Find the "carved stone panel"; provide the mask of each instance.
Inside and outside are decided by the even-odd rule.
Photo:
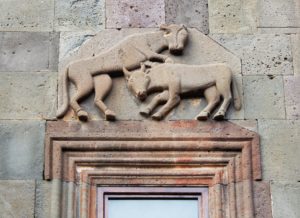
[[[172,121],[159,123],[146,121],[120,121],[114,122],[92,121],[86,124],[82,124],[76,121],[72,122],[60,122],[47,122],[47,131],[45,153],[45,178],[52,181],[52,217],[96,217],[96,188],[103,186],[139,186],[172,187],[176,186],[195,187],[209,187],[209,212],[211,218],[232,217],[239,217],[250,218],[268,211],[261,209],[257,202],[270,198],[262,193],[256,193],[264,185],[259,182],[262,176],[261,172],[259,138],[257,134],[229,122]],[[268,218],[267,214],[262,216]]]

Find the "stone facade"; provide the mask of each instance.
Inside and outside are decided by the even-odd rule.
[[[42,0],[21,1],[13,0],[0,2],[0,162],[0,217],[47,217],[50,210],[51,187],[57,180],[47,181],[43,179],[45,123],[54,119],[57,106],[57,89],[59,69],[76,55],[85,56],[91,53],[80,54],[79,47],[83,45],[98,50],[106,49],[126,36],[133,33],[147,31],[151,28],[156,28],[163,23],[182,23],[191,28],[191,42],[196,42],[194,47],[197,57],[188,57],[184,62],[190,64],[202,64],[220,58],[230,60],[238,80],[240,91],[243,95],[243,109],[236,113],[231,107],[227,117],[229,121],[256,132],[260,135],[262,170],[262,181],[254,184],[255,193],[260,202],[255,202],[256,217],[291,218],[300,218],[300,174],[299,170],[300,148],[300,21],[300,0],[230,0],[226,1],[206,0],[191,1],[185,0],[166,0],[144,1],[129,0],[123,1],[114,0],[98,1]],[[113,91],[106,100],[107,105],[117,109],[120,120],[140,120],[145,119],[136,113],[139,104],[128,92],[123,78],[115,78]],[[192,119],[202,106],[201,99],[193,99],[181,103],[177,109],[168,115],[167,120]],[[93,105],[92,96],[82,104],[91,111],[93,120],[103,120],[102,116]],[[76,119],[70,111],[64,119],[68,121]],[[202,40],[195,40],[199,31],[203,32]],[[96,43],[87,41],[97,34]],[[202,51],[203,45],[211,47],[209,51]],[[272,207],[268,208],[270,194]]]

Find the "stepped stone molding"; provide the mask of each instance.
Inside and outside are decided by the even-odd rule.
[[[259,138],[257,133],[245,129],[229,122],[210,122],[201,123],[194,121],[170,121],[161,123],[146,121],[123,121],[112,123],[105,121],[93,121],[83,125],[77,122],[48,122],[45,149],[45,179],[53,180],[51,217],[96,217],[96,195],[97,187],[106,186],[170,186],[201,187],[205,186],[209,188],[209,212],[211,218],[232,217],[255,217],[253,185],[255,180],[261,180],[261,172]]]

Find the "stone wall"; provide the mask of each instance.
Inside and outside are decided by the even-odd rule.
[[[51,183],[43,180],[45,122],[54,119],[57,106],[57,83],[59,64],[78,49],[80,45],[100,31],[108,37],[113,36],[118,40],[117,31],[124,28],[130,32],[132,28],[156,28],[162,23],[182,23],[189,27],[197,28],[242,60],[240,83],[243,90],[243,112],[229,117],[232,122],[259,133],[261,137],[261,148],[264,180],[267,188],[262,191],[268,192],[269,186],[272,199],[272,217],[277,218],[296,218],[300,217],[300,73],[300,0],[157,0],[149,1],[127,0],[2,0],[0,4],[0,158],[0,217],[46,217],[48,213]],[[121,78],[116,80],[116,86],[120,86],[107,100],[109,104],[122,108],[122,119],[142,119],[130,113],[130,108],[123,106],[128,104],[136,108],[136,102],[126,94]],[[179,110],[189,117],[193,117],[198,101],[184,102]],[[176,118],[176,113],[168,118]],[[103,41],[101,45],[112,42]],[[93,119],[102,119],[99,115]],[[68,119],[76,119],[69,115]],[[125,94],[119,95],[118,90]]]

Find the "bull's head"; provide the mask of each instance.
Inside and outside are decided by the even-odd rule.
[[[169,51],[173,54],[181,54],[187,41],[188,35],[187,28],[183,25],[179,25],[173,24],[169,25],[163,24],[160,26],[160,30],[162,30],[165,32],[164,36],[167,40],[168,41],[168,45]]]
[[[146,74],[146,68],[144,64],[142,62],[141,65],[141,69],[137,71],[133,72],[128,71],[125,67],[123,67],[123,71],[126,79],[127,81],[128,87],[133,94],[141,101],[144,101],[147,97],[147,89],[149,85],[150,81],[150,77]]]

